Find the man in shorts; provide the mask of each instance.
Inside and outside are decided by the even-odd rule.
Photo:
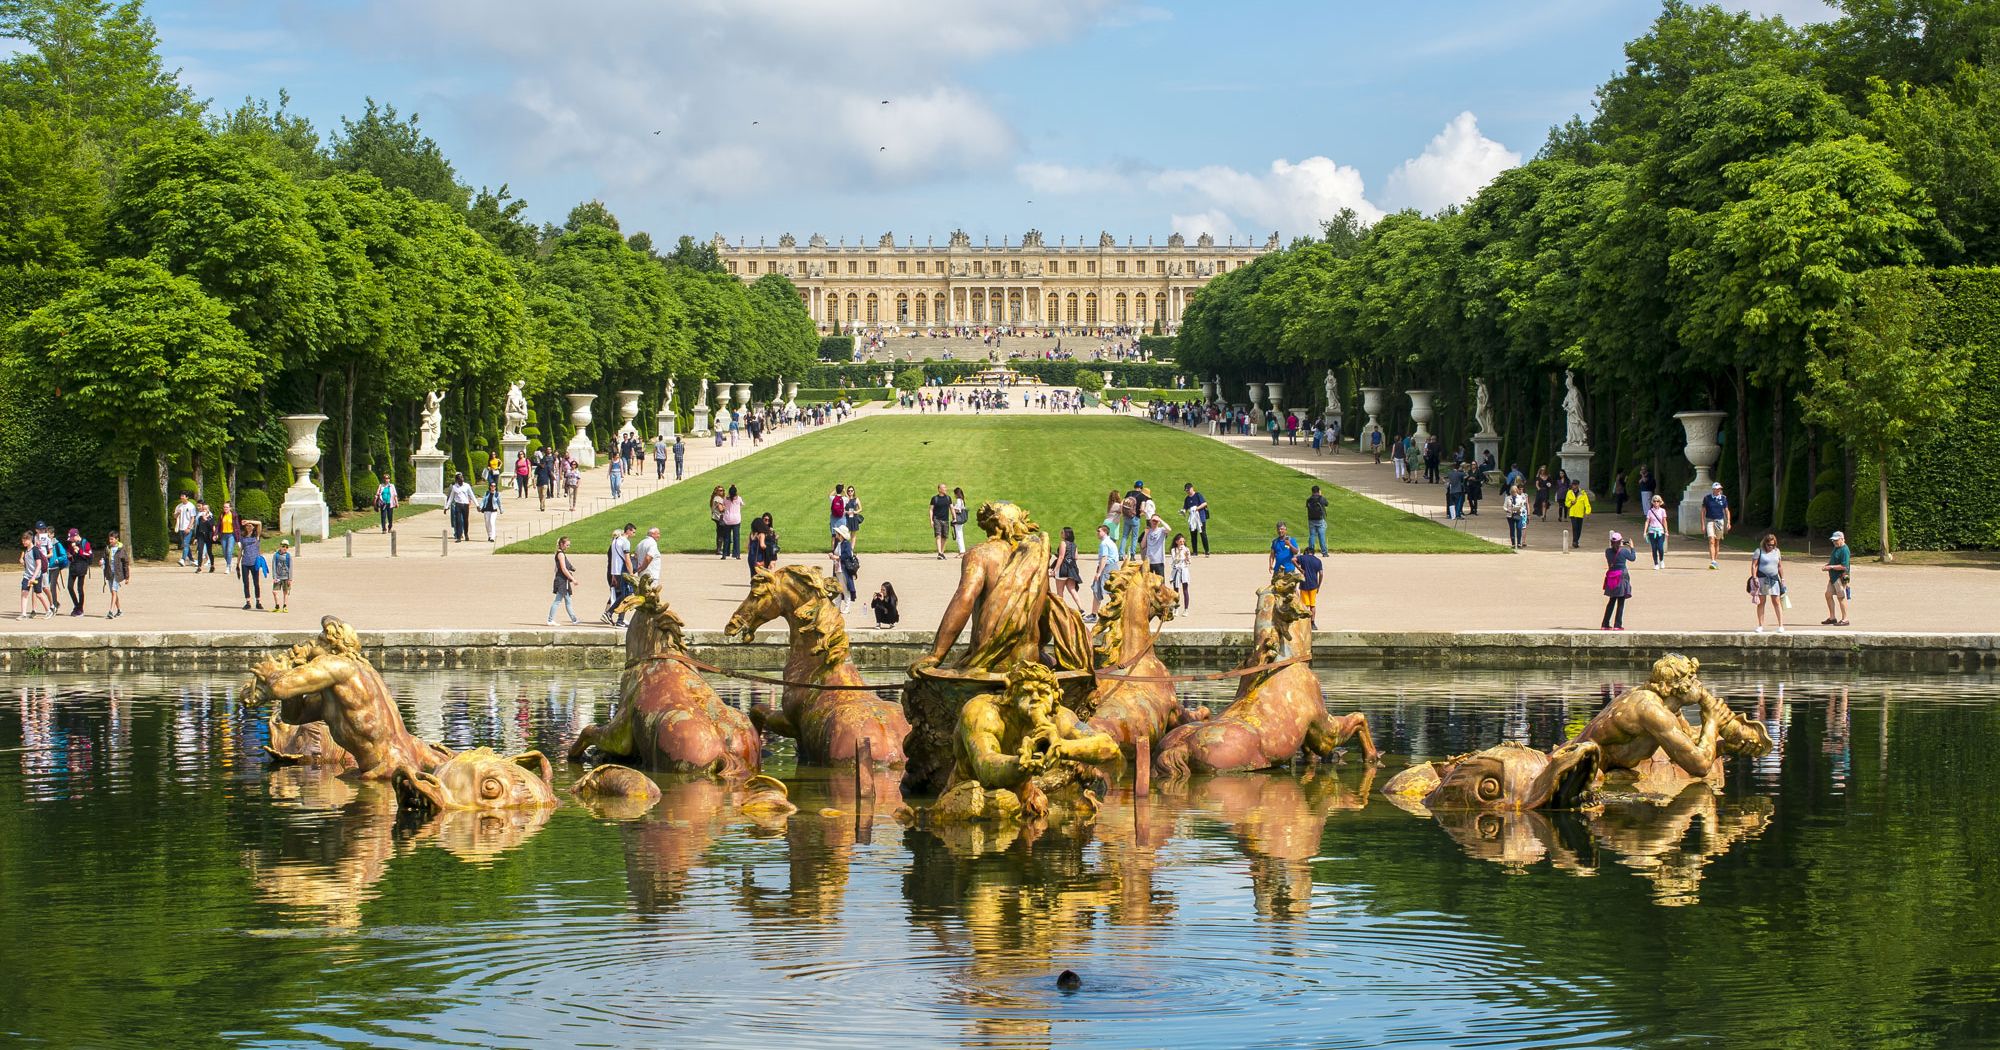
[[[273,612],[288,612],[293,578],[293,557],[290,540],[286,538],[280,540],[278,549],[271,561],[271,586],[273,601]]]
[[[1299,594],[1302,604],[1310,611],[1313,627],[1317,627],[1316,619],[1317,599],[1323,578],[1323,564],[1320,558],[1313,553],[1309,547],[1297,554],[1296,563],[1303,580],[1299,588]]]
[[[1720,482],[1714,482],[1711,487],[1710,493],[1702,499],[1704,533],[1708,542],[1711,559],[1709,569],[1714,570],[1719,568],[1719,556],[1723,536],[1729,531],[1733,523],[1733,514]]]
[[[951,534],[952,498],[946,486],[941,482],[937,487],[937,492],[930,500],[930,514],[936,545],[936,556],[938,560],[945,560],[944,545],[947,539]]]

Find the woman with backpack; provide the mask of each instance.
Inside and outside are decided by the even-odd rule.
[[[849,609],[856,596],[856,579],[859,569],[859,562],[853,546],[851,534],[844,523],[833,528],[833,543],[829,556],[835,565],[836,578],[844,592],[838,603],[843,614]]]
[[[89,542],[83,537],[78,529],[70,528],[64,545],[68,563],[67,588],[72,607],[71,616],[84,616],[84,584],[89,572],[95,552]]]

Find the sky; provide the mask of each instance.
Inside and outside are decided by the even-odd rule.
[[[1660,10],[1651,0],[1451,0],[1185,3],[1093,0],[152,0],[164,57],[194,92],[219,108],[288,91],[292,108],[328,134],[373,98],[419,116],[468,186],[509,186],[534,221],[559,221],[576,202],[602,199],[629,231],[774,242],[781,233],[873,244],[881,235],[942,243],[955,228],[996,243],[1038,228],[1048,242],[1212,234],[1219,241],[1307,235],[1345,206],[1369,220],[1405,207],[1430,212],[1467,199],[1496,174],[1535,155],[1551,127],[1590,110],[1595,88],[1622,68],[1624,42],[1643,33]],[[1822,0],[1727,0],[1726,5],[1797,22],[1831,17]]]

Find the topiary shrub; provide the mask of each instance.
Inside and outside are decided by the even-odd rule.
[[[274,484],[264,491],[268,508],[266,516],[262,519],[267,526],[275,529],[279,523],[284,495],[284,489],[278,487]]]
[[[1845,517],[1842,494],[1836,490],[1823,490],[1816,494],[1810,502],[1806,511],[1806,525],[1810,528],[1824,532],[1842,528]]]
[[[353,495],[355,509],[370,509],[376,505],[376,495],[382,483],[378,475],[369,470],[355,475]]]
[[[159,488],[159,462],[154,454],[147,452],[140,455],[129,480],[133,536],[125,537],[135,558],[149,560],[165,558],[170,540],[166,506]]]
[[[275,517],[275,511],[269,495],[264,489],[247,487],[243,483],[239,474],[239,497],[236,508],[240,519],[267,522]]]
[[[913,366],[902,369],[894,375],[896,389],[906,391],[915,391],[923,387],[925,380],[924,370]]]
[[[208,503],[219,519],[222,503],[230,499],[225,471],[219,463],[210,463],[204,471],[204,486],[199,499]]]
[[[1073,383],[1082,391],[1088,393],[1099,393],[1106,387],[1101,372],[1078,369]]]
[[[190,494],[199,500],[200,494],[191,475],[180,475],[174,477],[169,486],[169,507],[178,504],[182,493]]]

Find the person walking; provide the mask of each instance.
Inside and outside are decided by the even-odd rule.
[[[1269,555],[1267,561],[1267,570],[1272,577],[1282,573],[1296,573],[1298,569],[1296,560],[1299,552],[1298,546],[1289,533],[1285,522],[1279,521],[1276,525],[1274,538],[1270,545]]]
[[[660,543],[661,535],[660,528],[650,527],[643,539],[639,542],[632,557],[633,569],[635,575],[650,582],[656,592],[662,592],[664,563]]]
[[[242,527],[240,558],[238,564],[244,600],[243,610],[251,610],[254,596],[256,610],[263,611],[261,578],[267,569],[261,547],[262,522],[246,521]]]
[[[1567,498],[1573,487],[1573,482],[1565,470],[1558,470],[1555,478],[1553,495],[1559,522],[1567,520]]]
[[[572,625],[580,622],[574,611],[571,600],[576,581],[575,568],[569,555],[570,541],[566,535],[559,537],[554,557],[553,597],[546,618],[546,626],[556,626],[555,615],[559,606],[566,612]]]
[[[553,454],[549,450],[545,449],[538,453],[534,466],[534,473],[539,511],[545,511],[548,499],[552,497],[555,480],[555,466]]]
[[[1511,486],[1503,497],[1502,505],[1503,513],[1507,520],[1510,533],[1510,544],[1515,549],[1525,548],[1525,530],[1529,509],[1529,501],[1521,484],[1517,482]]]
[[[895,627],[900,619],[898,598],[892,585],[885,579],[871,600],[871,608],[874,614],[876,629],[889,629]]]
[[[129,553],[118,532],[114,530],[108,534],[106,551],[104,557],[104,572],[105,586],[109,593],[107,619],[115,619],[122,615],[122,589],[129,580],[131,567]]]
[[[1319,485],[1312,485],[1310,494],[1306,500],[1306,514],[1308,525],[1308,535],[1305,546],[1307,550],[1317,549],[1322,554],[1326,554],[1326,523],[1325,519],[1328,502]]]
[[[1719,481],[1711,484],[1710,493],[1702,499],[1704,533],[1708,543],[1710,556],[1710,570],[1719,568],[1720,551],[1723,538],[1733,528],[1733,511]]]
[[[193,563],[193,571],[200,572],[205,563],[211,575],[214,571],[214,553],[213,546],[216,541],[217,522],[206,502],[197,504],[197,516],[192,528],[194,556]]]
[[[962,555],[965,551],[964,528],[969,518],[969,510],[961,487],[953,486],[952,493],[951,524],[952,524],[954,540],[958,553]]]
[[[1607,567],[1603,581],[1603,591],[1607,599],[1601,625],[1601,630],[1623,630],[1622,619],[1626,603],[1632,593],[1629,565],[1636,561],[1636,553],[1631,543],[1615,530],[1609,533],[1609,544],[1605,552]]]
[[[1467,466],[1464,484],[1464,498],[1465,506],[1462,510],[1461,517],[1466,513],[1476,517],[1479,513],[1478,506],[1483,497],[1484,476],[1486,468],[1476,465]]]
[[[502,510],[502,501],[498,491],[497,482],[488,483],[488,486],[478,505],[483,517],[488,543],[497,543],[498,523]]]
[[[20,588],[21,597],[19,619],[30,619],[38,612],[53,616],[45,594],[46,558],[36,540],[35,534],[31,529],[21,533],[21,560],[22,572]]]
[[[1119,545],[1112,536],[1108,527],[1101,524],[1098,528],[1098,555],[1092,585],[1093,602],[1090,613],[1083,617],[1087,623],[1096,623],[1101,606],[1107,595],[1106,590],[1109,578],[1118,568],[1120,561]]]
[[[1663,571],[1667,545],[1667,513],[1663,497],[1651,494],[1645,514],[1645,533],[1652,555],[1652,569]]]
[[[944,545],[948,535],[952,513],[952,499],[945,484],[939,482],[936,492],[930,499],[930,518],[935,541],[936,556],[938,560],[945,560]]]
[[[225,571],[233,571],[235,567],[236,544],[239,524],[231,501],[226,500],[222,503],[218,525],[223,564]]]
[[[622,483],[626,469],[625,465],[627,457],[622,456],[612,459],[607,468],[607,474],[611,498],[615,500],[621,498],[622,490]]]
[[[1080,586],[1080,575],[1074,529],[1065,525],[1061,530],[1058,548],[1052,556],[1050,570],[1053,583],[1053,591],[1057,598],[1068,598],[1073,606],[1078,604],[1077,594]]]
[[[714,530],[714,549],[719,558],[726,558],[726,535],[723,523],[723,515],[727,498],[724,486],[716,485],[712,490],[709,502],[709,511]]]
[[[517,452],[514,470],[517,495],[517,499],[523,499],[527,497],[532,468],[525,451]]]
[[[1767,532],[1752,555],[1751,562],[1752,573],[1746,584],[1755,604],[1757,621],[1756,633],[1764,632],[1765,613],[1767,602],[1776,621],[1776,633],[1785,633],[1782,604],[1786,589],[1784,578],[1782,558],[1776,534]]]
[[[656,482],[664,479],[668,454],[668,446],[664,436],[656,435],[653,447],[654,458],[656,466]],[[678,435],[675,440],[678,442]]]
[[[281,537],[277,551],[272,557],[271,583],[274,612],[289,612],[289,596],[293,588],[294,574],[293,556],[290,539]]]
[[[1169,531],[1163,520],[1156,513],[1148,521],[1142,540],[1143,554],[1151,572],[1162,580],[1166,579],[1166,556]]]
[[[1405,483],[1409,482],[1407,454],[1404,443],[1400,435],[1391,447],[1392,465],[1395,479]]]
[[[1846,542],[1844,532],[1836,531],[1831,536],[1833,548],[1824,567],[1828,577],[1825,597],[1829,614],[1823,625],[1848,626],[1848,605],[1851,594],[1851,551]]]
[[[1317,627],[1316,615],[1318,594],[1323,580],[1323,561],[1308,548],[1299,553],[1297,559],[1298,570],[1303,578],[1298,591],[1302,603],[1309,612],[1311,625]]]
[[[673,459],[675,476],[677,481],[682,480],[684,475],[684,460],[686,448],[683,439],[677,434],[671,449]]]
[[[607,581],[610,587],[610,596],[600,620],[616,627],[626,627],[626,617],[617,607],[632,592],[628,577],[633,571],[633,540],[637,532],[635,523],[627,522],[621,529],[615,532],[607,553]]]
[[[70,615],[76,617],[84,615],[85,584],[96,553],[87,539],[82,536],[80,530],[71,527],[68,532],[64,543],[68,566],[66,583],[71,607]]]
[[[1563,502],[1571,527],[1571,549],[1580,547],[1581,534],[1586,520],[1592,512],[1592,505],[1588,494],[1584,489],[1580,481],[1572,481]]]
[[[1180,608],[1185,609],[1191,608],[1191,572],[1192,550],[1187,538],[1183,534],[1175,533],[1169,550],[1167,582],[1180,598]]]
[[[840,585],[839,608],[844,615],[856,598],[856,580],[859,570],[858,558],[852,543],[852,536],[844,523],[833,529],[833,540],[829,556],[835,567],[836,581]]]
[[[384,478],[375,493],[379,519],[379,531],[386,534],[394,529],[394,511],[399,504],[393,478]]]
[[[476,498],[472,487],[461,472],[455,472],[453,483],[446,493],[454,542],[463,542],[469,538],[470,516]]]
[[[772,516],[767,513],[753,519],[747,546],[747,564],[750,578],[753,582],[759,569],[767,570],[776,564],[775,536],[770,530],[769,525]]]
[[[577,461],[571,458],[566,457],[563,461],[563,468],[564,488],[568,498],[570,511],[576,510],[581,488],[581,469]]]
[[[174,508],[173,524],[174,540],[180,551],[179,567],[189,566],[191,560],[194,524],[198,513],[198,508],[191,493],[183,491],[180,496],[180,501]]]
[[[721,525],[723,530],[724,546],[723,558],[741,559],[741,527],[743,512],[743,501],[735,486],[731,485],[727,490],[722,507]]]
[[[1462,519],[1464,515],[1465,474],[1462,465],[1455,464],[1445,479],[1445,505],[1448,520]]]
[[[1553,498],[1552,485],[1546,466],[1538,467],[1533,483],[1534,487],[1533,512],[1538,520],[1546,521],[1546,512]]]
[[[1614,503],[1614,514],[1622,516],[1623,512],[1623,506],[1629,497],[1625,477],[1621,472],[1620,474],[1615,475],[1612,496]]]
[[[1653,497],[1657,490],[1657,484],[1651,473],[1649,466],[1641,465],[1638,470],[1637,477],[1637,487],[1639,499],[1639,505],[1642,510],[1651,506]]]
[[[1209,507],[1205,498],[1190,481],[1184,484],[1183,510],[1188,526],[1188,544],[1191,555],[1194,547],[1199,544],[1202,554],[1210,554],[1208,535]]]

